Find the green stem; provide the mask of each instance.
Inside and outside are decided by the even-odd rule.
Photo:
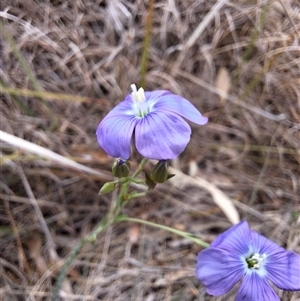
[[[141,192],[139,193],[135,192],[134,195],[131,196],[130,200],[134,198],[143,197],[147,195],[147,192]]]
[[[16,101],[23,112],[29,116],[33,117],[34,115],[34,114],[22,101],[17,95],[12,94],[11,97]],[[0,93],[2,94],[6,92],[4,90],[8,88],[9,89],[6,85],[2,79],[0,79]],[[1,27],[0,29],[1,31]]]
[[[13,38],[10,34],[4,27],[1,21],[0,24],[0,30],[3,34],[3,36],[7,43],[9,44],[13,51],[24,72],[28,77],[35,91],[41,92],[41,89],[37,80],[34,74],[31,70],[30,67],[25,58],[21,52],[16,45],[16,44]],[[50,106],[49,105],[44,99],[41,99],[43,104],[46,111],[50,117],[54,116]]]
[[[104,218],[101,222],[99,226],[88,236],[80,241],[80,243],[73,248],[70,254],[66,260],[56,280],[51,300],[55,301],[59,300],[59,293],[62,283],[64,280],[66,276],[67,272],[73,261],[79,253],[82,248],[86,243],[95,241],[97,237],[97,235],[106,229],[110,226],[110,223],[107,223],[107,218]]]
[[[127,203],[129,201],[128,196],[128,191],[131,183],[134,182],[133,180],[143,169],[145,165],[148,161],[148,159],[143,159],[139,165],[137,169],[133,174],[131,178],[128,178],[128,181],[122,183],[119,193],[116,199],[112,204],[110,210],[97,227],[93,232],[83,239],[81,241],[71,252],[71,253],[66,260],[57,278],[54,288],[52,296],[52,301],[59,300],[59,293],[62,283],[66,276],[67,272],[73,261],[79,253],[80,251],[88,242],[93,243],[96,241],[98,235],[103,231],[114,224],[119,221],[119,215],[121,210]],[[137,193],[134,197],[145,195],[144,191],[143,193]]]
[[[96,102],[100,104],[104,107],[107,107],[107,102],[103,101],[100,99],[71,94],[66,94],[50,92],[40,91],[35,91],[26,89],[10,88],[3,85],[3,81],[0,82],[1,86],[0,94],[6,94],[14,96],[17,96],[32,97],[46,100],[65,101],[83,103],[92,103]]]
[[[148,161],[149,160],[145,158],[143,159],[142,160],[137,169],[133,174],[131,178],[133,178],[137,177],[137,175],[141,172]]]
[[[13,38],[10,34],[8,30],[5,29],[1,21],[0,24],[0,30],[3,34],[3,36],[6,41],[11,47],[16,57],[19,62],[25,73],[28,77],[34,88],[34,90],[39,91],[40,91],[40,88],[38,82],[30,68],[25,58],[22,54],[21,52],[16,45]]]
[[[121,217],[117,217],[115,221],[117,222],[128,221],[135,222],[153,227],[165,230],[178,235],[186,238],[205,248],[208,248],[209,246],[210,245],[199,238],[190,233],[182,231],[166,226],[143,220],[142,219],[132,218],[124,216],[119,216]]]

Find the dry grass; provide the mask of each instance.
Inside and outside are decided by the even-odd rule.
[[[154,13],[145,90],[168,89],[191,100],[211,120],[207,126],[194,128],[192,141],[175,166],[188,174],[189,168],[196,161],[198,168],[191,176],[201,176],[217,186],[233,200],[241,216],[249,221],[252,227],[287,248],[300,252],[299,240],[300,176],[300,5],[298,0],[238,0],[224,1],[176,0],[162,1],[156,0]],[[101,118],[129,92],[130,84],[140,82],[140,65],[148,6],[148,1],[54,0],[41,1],[27,0],[1,0],[2,37],[0,41],[2,94],[1,109],[1,130],[32,142],[108,175],[112,161],[98,147],[94,133]],[[15,148],[2,142],[1,191],[0,294],[3,300],[50,300],[55,280],[64,261],[74,245],[91,230],[107,211],[113,195],[101,196],[97,194],[105,178],[69,168]],[[165,231],[127,223],[123,223],[103,233],[95,244],[86,245],[77,257],[62,287],[61,300],[231,300],[230,297],[210,298],[194,276],[195,259],[200,247]],[[209,242],[231,224],[206,191],[192,185],[179,189],[167,182],[146,197],[132,202],[124,211],[129,215],[196,233]],[[299,301],[300,293],[279,292],[283,301]],[[20,89],[33,90],[36,94],[29,94]],[[57,97],[53,93],[65,94]]]

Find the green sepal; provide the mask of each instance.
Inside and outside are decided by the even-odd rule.
[[[177,174],[168,174],[167,180],[168,180],[176,175]]]
[[[108,182],[104,184],[101,188],[98,194],[101,195],[103,195],[111,192],[117,188],[117,183],[113,182]]]
[[[152,179],[150,175],[146,172],[145,173],[145,182],[148,187],[148,189],[149,191],[154,189],[156,185],[156,184]]]
[[[168,161],[164,160],[160,160],[154,167],[152,172],[151,175],[151,179],[156,183],[164,183],[169,178],[168,167]]]

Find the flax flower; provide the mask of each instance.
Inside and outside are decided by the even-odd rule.
[[[270,284],[271,283],[283,290],[295,291],[300,290],[300,255],[292,251],[287,251],[275,243],[263,236],[249,229],[247,222],[243,221],[218,236],[216,240],[212,243],[210,247],[200,252],[197,259],[196,273],[198,278],[206,287],[207,293],[214,296],[220,296],[230,291],[240,280],[241,284],[236,295],[235,301],[280,301]]]
[[[190,127],[184,118],[199,125],[203,125],[207,123],[207,117],[202,116],[200,112],[187,100],[180,96],[173,94],[166,90],[159,90],[151,92],[145,92],[141,87],[137,92],[136,85],[131,85],[132,91],[125,99],[109,112],[107,116],[101,121],[97,129],[96,133],[99,144],[109,155],[116,158],[127,159],[130,157],[131,149],[131,142],[133,135],[136,148],[140,154],[146,158],[160,160],[174,159],[184,150],[190,140],[191,132]]]

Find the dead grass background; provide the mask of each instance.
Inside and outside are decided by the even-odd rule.
[[[154,12],[145,90],[168,89],[189,99],[210,119],[209,124],[203,127],[193,126],[193,136],[190,144],[175,166],[193,177],[199,175],[217,186],[232,199],[242,218],[247,219],[253,228],[285,247],[300,252],[299,242],[300,84],[300,3],[296,0],[233,0],[229,1],[175,0],[162,1],[156,0]],[[148,1],[54,0],[1,0],[1,12],[1,130],[25,139],[109,175],[112,160],[103,153],[97,144],[94,133],[101,118],[129,92],[130,84],[140,82],[140,65],[147,14],[149,5]],[[98,196],[97,192],[106,179],[70,169],[15,148],[2,141],[1,146],[1,196],[0,295],[3,300],[50,300],[55,280],[66,257],[77,242],[88,233],[105,214],[114,195]],[[85,246],[75,260],[62,287],[60,300],[234,300],[230,296],[213,298],[205,294],[205,289],[194,276],[196,255],[202,249],[186,240],[164,231],[128,223],[123,223],[103,233],[96,242]],[[230,227],[230,222],[205,190],[190,185],[180,189],[170,183],[162,184],[147,197],[132,201],[124,211],[129,215],[192,232],[209,242],[219,233]],[[279,292],[281,300],[290,301],[300,300],[300,293]],[[51,92],[63,94],[59,96],[47,95]],[[24,89],[35,91],[34,96]]]

